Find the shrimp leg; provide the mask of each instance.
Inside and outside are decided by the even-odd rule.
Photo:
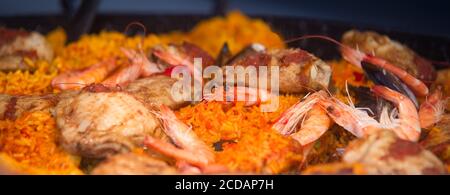
[[[421,128],[427,128],[432,126],[441,120],[442,117],[444,113],[446,101],[446,99],[443,99],[441,90],[438,88],[429,96],[427,98],[424,103],[420,106],[419,112],[419,116]]]

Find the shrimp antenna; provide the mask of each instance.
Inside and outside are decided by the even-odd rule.
[[[124,33],[125,35],[127,31],[133,26],[137,26],[141,28],[142,28],[143,32],[144,32],[144,36],[142,37],[140,45],[138,45],[139,48],[142,52],[142,45],[144,45],[144,37],[145,37],[147,33],[147,29],[144,24],[143,24],[140,22],[135,21],[130,23],[126,26],[126,27],[124,31]]]
[[[351,98],[348,87],[348,80],[345,80],[345,89],[347,96],[347,100],[349,104],[353,107],[355,107],[355,106]]]
[[[303,36],[302,36],[286,40],[285,43],[289,43],[301,40],[310,39],[314,38],[317,39],[321,39],[329,41],[338,45],[342,47],[349,48],[349,47],[330,37],[323,35],[305,35]]]
[[[326,87],[324,87],[324,88],[326,92],[327,94],[328,92],[328,95],[334,98],[333,95],[330,90]]]
[[[311,92],[309,92],[301,99],[306,99],[310,94],[311,96]]]
[[[60,84],[66,85],[64,84],[73,85],[79,85],[86,86],[89,84],[79,83],[73,83],[67,82],[64,82],[60,83],[55,83],[55,85],[62,85]]]
[[[450,62],[446,61],[438,61],[428,60],[433,64],[438,64],[438,65],[450,67]]]
[[[140,22],[134,21],[136,22],[132,22],[127,25],[124,31],[124,34],[126,34],[131,27],[135,25],[141,28],[142,28],[142,29],[144,32],[144,36],[146,36],[147,32],[147,27],[146,29],[145,25]]]
[[[306,86],[308,85],[298,84],[300,86],[310,91],[311,92],[317,92],[321,89],[315,89],[311,87]],[[326,88],[323,86],[322,86],[322,87]]]

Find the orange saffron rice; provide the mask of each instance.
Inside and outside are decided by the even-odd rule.
[[[38,174],[81,174],[82,172],[78,169],[79,159],[72,156],[67,153],[56,144],[59,132],[57,131],[55,121],[48,112],[34,112],[32,113],[26,113],[15,121],[5,120],[0,120],[0,159],[2,163],[9,162],[9,165],[18,172],[22,172]]]
[[[302,153],[301,146],[289,137],[284,137],[271,128],[272,125],[282,112],[299,100],[299,97],[293,96],[280,96],[279,101],[279,109],[275,112],[261,112],[259,106],[246,107],[239,102],[234,105],[227,105],[217,102],[203,102],[196,105],[183,108],[178,112],[178,116],[189,125],[191,125],[194,131],[204,142],[212,147],[218,142],[228,140],[222,146],[223,151],[216,151],[216,159],[217,163],[227,165],[232,171],[262,173],[280,173],[291,170],[292,166],[298,166],[302,159]]]

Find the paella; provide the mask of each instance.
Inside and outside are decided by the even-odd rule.
[[[177,31],[161,34],[146,33],[130,36],[123,32],[109,31],[83,35],[80,39],[69,43],[64,28],[57,28],[46,34],[20,29],[0,28],[0,173],[7,174],[333,174],[447,174],[450,169],[450,119],[448,97],[450,93],[450,69],[435,70],[433,61],[421,56],[404,44],[378,32],[370,31],[348,30],[339,41],[323,35],[306,35],[287,40],[261,19],[248,17],[237,11],[204,20],[188,31]],[[287,43],[300,40],[324,41],[335,46],[341,57],[334,60],[324,60],[305,49],[288,47]],[[146,31],[145,26],[130,22],[130,26]]]

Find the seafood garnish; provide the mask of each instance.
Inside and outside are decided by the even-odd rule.
[[[420,80],[416,78],[404,70],[392,64],[385,60],[370,54],[367,54],[355,49],[349,47],[329,37],[320,35],[308,35],[297,38],[289,40],[288,42],[305,39],[316,38],[323,39],[334,43],[340,46],[342,56],[345,60],[358,67],[362,68],[361,62],[367,62],[377,66],[388,71],[389,71],[395,75],[407,85],[416,95],[421,96],[426,96],[429,92],[428,87]]]

